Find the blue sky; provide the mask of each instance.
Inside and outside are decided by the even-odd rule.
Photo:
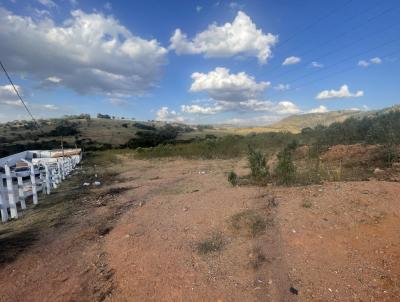
[[[0,57],[36,117],[61,116],[65,114],[89,113],[93,115],[101,113],[145,120],[153,119],[194,123],[228,123],[236,125],[265,125],[291,114],[346,109],[377,109],[399,103],[400,37],[400,23],[396,17],[400,12],[400,2],[393,0],[281,1],[116,1],[42,0],[34,1],[0,0]],[[28,118],[24,109],[12,93],[4,75],[0,79],[0,121]]]

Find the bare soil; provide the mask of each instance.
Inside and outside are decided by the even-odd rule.
[[[400,184],[396,182],[373,181],[328,183],[321,185],[288,188],[282,187],[231,187],[227,180],[227,172],[233,170],[241,175],[248,173],[245,160],[162,160],[142,161],[124,158],[115,166],[117,173],[113,182],[91,190],[90,194],[74,196],[71,201],[74,206],[68,217],[55,217],[49,225],[33,223],[29,212],[23,219],[0,226],[0,248],[14,249],[10,256],[0,258],[0,301],[397,301],[400,294]],[[216,233],[221,240],[217,250],[206,252],[199,252],[199,244],[215,237]]]

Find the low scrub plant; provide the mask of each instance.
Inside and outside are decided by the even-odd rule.
[[[222,249],[224,245],[223,237],[222,237],[221,233],[217,232],[214,232],[211,237],[206,239],[202,241],[197,244],[197,252],[204,255],[209,253],[218,251]]]
[[[265,156],[259,151],[251,147],[249,147],[248,156],[248,160],[251,171],[251,176],[256,179],[261,179],[266,178],[269,176],[268,165],[267,167]]]
[[[257,246],[253,247],[249,256],[250,260],[249,261],[250,268],[251,267],[255,270],[259,269],[262,265],[263,263],[267,261],[267,259],[260,246]]]
[[[255,237],[265,232],[267,225],[267,221],[259,214],[254,210],[246,210],[236,214],[231,217],[231,225],[233,229],[237,232],[242,233],[251,237]]]
[[[295,143],[291,143],[284,148],[278,155],[278,163],[275,170],[275,174],[277,178],[277,183],[285,185],[289,185],[295,182],[296,174],[296,168],[293,161],[293,152],[297,146]]]
[[[238,184],[238,179],[239,181],[237,174],[235,172],[231,171],[228,175],[228,179],[229,183],[233,186],[237,186]]]

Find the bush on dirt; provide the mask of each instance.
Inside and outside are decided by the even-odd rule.
[[[266,231],[267,221],[263,217],[254,210],[246,210],[236,214],[231,217],[231,225],[236,232],[242,232],[246,235],[251,237],[255,237],[261,234]]]
[[[267,260],[261,248],[262,247],[256,246],[254,247],[253,247],[250,253],[249,258],[250,258],[249,263],[250,267],[251,267],[255,270],[256,270]]]
[[[238,177],[236,173],[232,171],[230,172],[229,172],[228,176],[228,180],[231,185],[233,186],[237,186],[238,182]]]
[[[294,164],[292,156],[293,156],[293,151],[297,148],[297,143],[293,142],[286,146],[278,155],[278,163],[275,172],[278,184],[289,185],[294,183],[296,176],[296,168]]]
[[[249,146],[248,155],[248,160],[251,171],[251,176],[255,179],[261,179],[266,178],[269,176],[268,167],[266,164],[266,160],[264,155],[263,155],[261,151],[256,150],[253,148]]]
[[[222,234],[218,232],[214,232],[211,237],[202,241],[197,244],[197,250],[199,254],[207,254],[209,253],[218,251],[222,249],[224,245]]]

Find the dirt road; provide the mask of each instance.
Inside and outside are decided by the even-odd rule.
[[[397,301],[400,294],[400,198],[400,184],[392,182],[362,182],[330,183],[318,186],[288,188],[272,187],[230,187],[225,174],[232,169],[241,174],[247,173],[245,161],[163,160],[141,161],[124,158],[117,166],[119,172],[114,182],[72,201],[78,205],[70,216],[59,223],[37,231],[37,238],[19,251],[15,258],[4,261],[0,269],[0,301],[258,301]],[[217,238],[218,247],[202,252],[199,247]],[[0,234],[14,231],[12,226],[2,226]]]

